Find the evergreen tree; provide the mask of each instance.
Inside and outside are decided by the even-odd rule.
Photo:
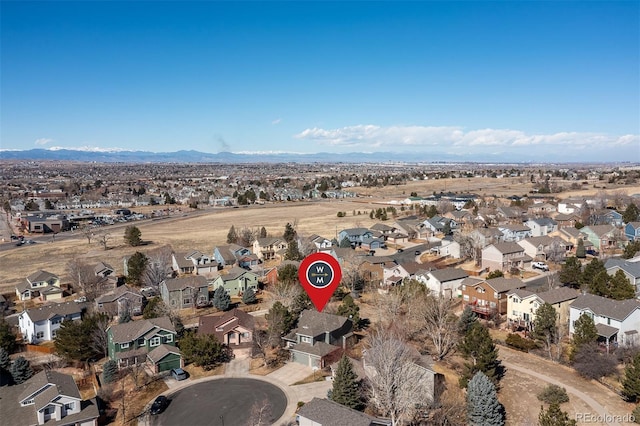
[[[163,317],[169,315],[169,310],[165,304],[160,296],[155,296],[148,301],[144,308],[143,313],[143,319],[149,319]]]
[[[293,323],[297,323],[300,316],[303,311],[311,308],[312,304],[311,300],[306,291],[302,291],[295,296],[290,306],[289,310],[293,319]]]
[[[267,236],[267,231],[265,227],[263,226],[261,229],[259,234],[259,238],[266,238]],[[263,198],[262,196],[261,198]]]
[[[504,277],[504,273],[501,270],[497,269],[492,271],[486,276],[486,279],[491,279],[495,278]]]
[[[623,387],[622,393],[625,399],[630,402],[636,402],[640,400],[640,353],[636,353],[632,361],[625,369],[625,375],[622,383]]]
[[[640,240],[636,240],[632,242],[630,242],[625,246],[622,257],[624,259],[630,259],[634,257],[635,257],[636,253],[640,251]]]
[[[127,270],[128,272],[126,282],[138,286],[141,284],[141,279],[147,267],[149,261],[146,255],[140,252],[135,252],[127,261]]]
[[[360,323],[359,310],[360,309],[355,303],[351,295],[346,295],[342,301],[342,304],[338,307],[337,314],[338,315],[348,318],[350,318],[353,323],[354,329],[358,329],[359,323]]]
[[[297,282],[298,276],[298,268],[292,264],[288,264],[278,269],[278,281],[282,283],[289,284],[293,284]]]
[[[130,225],[125,228],[124,235],[124,239],[126,243],[130,246],[135,247],[142,245],[141,232],[137,226]]]
[[[109,360],[104,364],[103,369],[103,379],[106,384],[113,382],[116,378],[118,373],[118,367],[116,361],[113,360]]]
[[[482,372],[487,376],[497,385],[503,374],[503,368],[498,357],[498,351],[493,340],[490,335],[488,329],[479,322],[475,322],[460,343],[458,348],[462,355],[467,361],[464,366],[464,370],[460,380],[461,387],[466,387],[469,380],[478,372]]]
[[[600,271],[594,276],[589,279],[587,289],[588,287],[589,292],[595,295],[606,297],[608,297],[609,293],[609,282],[610,278],[606,271]]]
[[[464,336],[469,330],[473,324],[477,322],[477,315],[473,311],[469,305],[466,305],[458,321],[458,330],[460,335]]]
[[[563,265],[559,274],[559,278],[560,282],[567,286],[575,287],[579,287],[580,281],[582,274],[581,269],[581,265],[579,261],[576,257],[568,257]]]
[[[242,302],[246,305],[251,304],[253,304],[257,302],[257,298],[255,293],[253,289],[252,288],[248,288],[243,294],[242,298]]]
[[[14,352],[17,346],[16,339],[16,335],[13,330],[10,324],[5,321],[4,318],[0,318],[0,348],[4,349],[9,355]]]
[[[10,366],[11,362],[8,352],[3,349],[5,348],[0,348],[0,370],[8,370]]]
[[[232,225],[229,230],[227,235],[227,239],[226,240],[227,244],[233,244],[237,243],[238,239],[238,235],[236,231],[234,226]]]
[[[299,249],[298,244],[296,240],[292,240],[288,245],[285,254],[285,260],[289,260],[298,261],[303,259],[303,256]]]
[[[622,216],[622,219],[624,223],[636,222],[639,220],[640,211],[638,207],[633,203],[629,203],[629,204],[626,208]]]
[[[330,399],[340,404],[353,409],[359,409],[361,406],[359,387],[357,380],[357,376],[349,359],[345,356],[343,356],[338,364],[334,380]]]
[[[201,367],[206,370],[210,370],[219,364],[228,360],[229,356],[228,348],[219,342],[215,335],[211,334],[199,335],[192,331],[186,332],[178,344],[186,362],[192,362],[197,366]]]
[[[120,316],[119,314],[118,322],[121,324],[130,322],[132,319],[129,310],[125,310]]]
[[[545,345],[551,359],[551,345],[555,342],[557,334],[557,314],[555,308],[548,303],[545,303],[537,309],[535,319],[533,325],[533,337],[538,340],[542,341]]]
[[[613,276],[609,278],[609,297],[616,300],[620,300],[633,299],[635,296],[635,289],[623,271],[619,269]]]
[[[591,288],[592,283],[599,273],[603,272],[606,273],[606,270],[603,262],[596,258],[594,258],[585,266],[580,278],[580,285],[582,289]]]
[[[16,358],[11,367],[10,371],[13,381],[17,384],[21,384],[28,380],[34,373],[30,365],[29,361],[21,356]]]
[[[57,354],[67,360],[85,361],[99,354],[93,347],[93,339],[96,322],[92,320],[92,317],[88,317],[80,321],[63,321],[60,328],[56,331],[56,337],[54,344]]]
[[[584,312],[575,322],[574,326],[573,341],[573,345],[574,351],[584,344],[596,342],[598,335],[593,319]]]
[[[339,246],[341,248],[351,248],[351,244],[350,240],[346,237],[345,237],[340,241]]]
[[[576,420],[570,419],[568,413],[561,410],[559,404],[555,403],[551,403],[546,412],[542,406],[539,416],[538,421],[539,426],[574,426],[577,424]]]
[[[579,238],[576,250],[576,257],[580,259],[582,259],[586,258],[586,250],[582,238]]]
[[[231,302],[230,296],[226,292],[223,286],[219,286],[214,292],[213,299],[213,306],[219,310],[224,311],[228,310]]]
[[[469,382],[466,396],[467,404],[467,424],[473,426],[500,426],[505,424],[505,415],[504,408],[498,399],[495,386],[491,380],[482,372],[478,371]]]
[[[283,239],[289,244],[296,239],[297,234],[295,230],[291,224],[287,222],[283,235]]]

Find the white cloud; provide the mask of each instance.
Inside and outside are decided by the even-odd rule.
[[[282,120],[281,118],[278,118],[274,120],[270,123],[273,125],[275,125],[279,124]]]
[[[39,146],[45,145],[54,141],[54,139],[48,138],[40,138],[35,140],[35,145],[41,145]]]
[[[562,132],[550,134],[528,134],[520,130],[502,129],[488,129],[465,130],[461,127],[453,126],[397,126],[383,127],[375,125],[355,125],[336,129],[308,128],[293,136],[298,139],[312,140],[324,145],[339,146],[352,146],[383,147],[395,148],[403,146],[408,147],[447,147],[452,145],[458,148],[466,147],[470,148],[493,147],[504,149],[532,146],[572,147],[577,148],[587,146],[624,146],[640,143],[640,135],[629,134],[620,136],[585,132]]]
[[[51,151],[66,150],[71,150],[89,152],[121,152],[134,151],[121,148],[105,148],[93,146],[69,147],[53,146],[47,149]]]

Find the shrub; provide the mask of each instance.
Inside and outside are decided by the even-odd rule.
[[[524,338],[518,334],[513,333],[509,333],[505,341],[508,346],[523,352],[529,352],[527,351],[537,348],[537,343],[529,339]]]
[[[539,400],[548,404],[560,404],[565,403],[569,401],[569,397],[567,393],[565,388],[552,384],[551,384],[546,387],[536,396]]]

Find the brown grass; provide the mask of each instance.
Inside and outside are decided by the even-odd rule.
[[[192,364],[190,364],[182,368],[189,374],[189,378],[194,380],[205,377],[216,376],[224,374],[225,366],[224,364],[219,365],[214,368],[210,370],[206,370],[201,367],[198,367]]]

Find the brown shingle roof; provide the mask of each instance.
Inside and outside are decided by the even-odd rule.
[[[200,275],[194,276],[188,276],[176,278],[169,278],[164,281],[169,292],[182,290],[188,287],[199,288],[209,286],[205,277]]]
[[[55,315],[63,316],[77,314],[82,312],[84,305],[76,302],[67,302],[65,303],[53,303],[41,306],[42,307],[28,309],[24,312],[28,314],[31,321],[36,322],[42,321],[57,316]]]
[[[591,310],[594,314],[622,321],[632,313],[636,309],[640,308],[640,303],[637,299],[617,300],[610,299],[590,294],[584,294],[579,296],[572,302],[571,307],[581,310]]]
[[[133,321],[121,324],[114,324],[108,328],[112,334],[114,343],[127,343],[145,335],[156,328],[162,329],[174,333],[176,332],[169,317],[161,317],[152,319]]]

